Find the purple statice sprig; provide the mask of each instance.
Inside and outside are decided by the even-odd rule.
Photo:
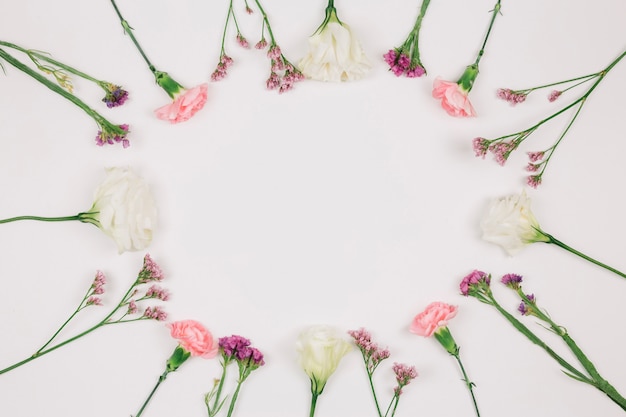
[[[104,272],[98,271],[78,306],[69,317],[48,340],[33,354],[27,358],[10,366],[0,370],[0,375],[10,371],[66,345],[106,325],[148,320],[165,321],[168,315],[160,305],[147,305],[142,312],[137,303],[146,302],[153,300],[166,301],[169,297],[169,293],[160,287],[153,285],[146,290],[144,285],[155,281],[161,281],[163,277],[161,270],[147,253],[144,258],[144,265],[135,280],[118,303],[106,316],[93,326],[77,334],[62,341],[57,341],[58,337],[79,312],[91,306],[102,306],[107,280]]]
[[[522,285],[523,279],[521,275],[515,274],[505,274],[500,281],[508,288],[514,291],[521,298],[521,303],[518,307],[518,312],[523,316],[531,315],[541,321],[542,326],[561,338],[578,362],[576,366],[567,361],[524,324],[500,305],[484,280],[479,280],[463,278],[461,286],[468,284],[468,290],[465,295],[471,296],[492,306],[516,329],[530,341],[542,349],[563,368],[564,374],[575,380],[591,385],[604,393],[623,410],[626,411],[626,399],[606,380],[601,376],[594,365],[575,341],[571,337],[565,327],[554,322],[548,314],[537,305],[537,299],[534,294],[528,294],[523,291]],[[484,277],[489,275],[482,273]]]
[[[278,44],[273,33],[270,22],[266,13],[259,0],[254,1],[260,13],[262,21],[260,40],[255,45],[255,49],[260,50],[268,49],[266,56],[269,61],[270,73],[265,83],[268,90],[277,90],[280,94],[292,89],[295,83],[304,79],[304,75],[286,58]],[[230,22],[232,21],[235,27],[236,35],[235,37],[238,44],[247,49],[249,48],[249,43],[242,33],[239,24],[232,1],[230,1],[222,38],[219,62],[210,77],[212,81],[219,81],[225,78],[234,61],[226,52],[226,39]],[[245,3],[245,12],[252,15],[254,11],[246,0]]]
[[[427,74],[426,70],[420,59],[419,42],[419,35],[423,19],[430,2],[430,0],[423,0],[421,6],[419,13],[413,28],[401,46],[389,50],[383,57],[385,61],[389,66],[389,70],[399,77],[403,75],[409,78],[413,78],[420,77]]]
[[[351,330],[347,332],[353,339],[353,341],[361,353],[364,361],[366,371],[377,412],[379,417],[393,417],[397,408],[403,387],[409,384],[411,380],[417,377],[417,372],[414,366],[409,366],[404,364],[394,363],[392,368],[396,377],[397,385],[394,389],[394,394],[385,412],[382,412],[373,382],[373,374],[382,361],[390,357],[390,351],[386,348],[382,348],[376,343],[372,341],[371,333],[362,327],[357,330]]]
[[[228,397],[221,398],[226,378],[228,366],[233,362],[237,364],[238,370],[238,375],[236,387],[231,397],[227,416],[231,417],[243,383],[249,376],[252,372],[265,364],[264,356],[260,350],[252,346],[250,340],[244,337],[237,335],[233,335],[220,338],[218,342],[221,358],[222,370],[220,378],[215,380],[214,384],[210,392],[205,395],[205,403],[209,417],[214,417],[220,410]]]
[[[579,97],[555,112],[526,129],[492,139],[487,139],[483,137],[477,137],[473,139],[473,149],[476,156],[484,159],[488,152],[493,153],[494,158],[499,165],[504,166],[510,154],[515,150],[533,133],[544,124],[571,110],[573,114],[562,132],[553,144],[544,150],[527,152],[529,160],[525,168],[529,174],[526,178],[526,185],[536,189],[543,181],[543,176],[550,160],[558,147],[580,114],[588,98],[601,82],[610,70],[626,56],[625,50],[605,68],[598,72],[587,75],[523,90],[499,89],[497,95],[512,104],[523,102],[530,93],[536,90],[570,83],[571,85],[563,89],[551,91],[548,97],[550,102],[557,100],[562,94],[585,83],[593,81],[587,90]]]

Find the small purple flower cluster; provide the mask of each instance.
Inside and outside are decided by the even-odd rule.
[[[533,310],[533,306],[535,305],[535,298],[534,294],[527,294],[526,296],[527,302],[526,300],[522,301],[518,307],[518,311],[523,315],[526,316],[531,314]]]
[[[402,388],[410,383],[412,379],[415,379],[418,375],[415,367],[402,364],[398,363],[394,363],[392,369],[396,375],[396,379],[398,384],[394,389],[394,394],[399,397],[402,393]]]
[[[522,103],[527,99],[527,93],[523,91],[519,91],[508,89],[501,89],[503,88],[497,90],[497,97],[508,102],[513,106],[517,104]]]
[[[105,83],[101,86],[105,89],[106,94],[102,101],[106,104],[108,108],[112,108],[120,106],[124,104],[128,98],[128,91],[124,90],[120,86],[110,83]]]
[[[389,358],[390,354],[389,350],[387,348],[381,349],[376,343],[372,342],[370,332],[363,328],[359,328],[361,329],[348,331],[348,333],[354,340],[354,342],[361,352],[364,358],[368,372],[372,374],[378,365],[385,359]]]
[[[129,124],[123,124],[118,126],[117,127],[117,132],[112,132],[109,128],[105,127],[98,131],[96,138],[96,143],[98,146],[102,146],[106,144],[113,144],[121,142],[124,148],[130,147],[130,143],[126,136],[129,132]]]
[[[389,66],[391,71],[398,77],[404,75],[409,78],[413,78],[420,77],[426,74],[426,72],[422,65],[417,62],[412,62],[408,55],[401,51],[396,49],[392,49],[382,56]]]
[[[221,53],[220,60],[214,72],[212,73],[211,78],[212,81],[219,81],[226,77],[228,68],[232,65],[233,59],[224,53]]]

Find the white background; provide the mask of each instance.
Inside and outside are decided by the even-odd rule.
[[[0,18],[0,39],[43,51],[92,75],[124,86],[131,94],[126,105],[109,111],[101,102],[102,90],[76,78],[74,92],[112,121],[131,124],[131,148],[95,146],[96,125],[80,109],[5,63],[6,75],[0,76],[0,218],[29,214],[48,216],[72,215],[90,208],[93,191],[104,177],[104,167],[129,165],[150,183],[159,208],[159,226],[148,251],[165,271],[172,298],[165,306],[171,320],[198,319],[218,337],[243,334],[265,353],[267,363],[244,383],[235,415],[257,417],[306,416],[310,404],[309,380],[298,366],[294,344],[299,332],[311,324],[330,324],[343,332],[363,326],[393,355],[374,374],[382,403],[386,405],[395,382],[391,366],[394,361],[416,365],[420,376],[404,390],[396,416],[473,416],[473,409],[455,361],[435,341],[408,333],[410,320],[433,300],[459,305],[459,313],[449,326],[459,345],[483,416],[617,416],[623,413],[600,392],[566,377],[552,359],[529,342],[490,307],[458,294],[459,279],[477,267],[493,274],[495,295],[513,312],[519,301],[496,280],[509,271],[525,275],[525,286],[582,347],[606,379],[625,395],[623,302],[626,289],[624,280],[553,246],[535,243],[513,258],[480,238],[479,221],[489,201],[524,189],[526,152],[547,149],[564,129],[570,113],[544,126],[513,153],[505,167],[474,157],[470,141],[477,136],[491,138],[524,129],[578,97],[578,90],[550,104],[545,89],[515,108],[494,97],[497,87],[526,88],[598,71],[624,50],[626,3],[620,0],[503,2],[471,96],[478,118],[452,119],[430,95],[434,77],[455,80],[476,57],[494,0],[431,2],[421,33],[421,53],[429,75],[419,79],[397,78],[390,73],[381,55],[402,43],[417,17],[418,1],[343,0],[336,3],[340,18],[353,27],[373,65],[366,79],[342,84],[302,81],[286,95],[264,90],[269,67],[263,51],[240,49],[230,31],[225,46],[235,62],[226,79],[209,85],[209,99],[204,109],[188,122],[174,126],[154,118],[153,110],[169,102],[121,27],[109,1],[5,2]],[[72,312],[99,269],[109,278],[104,307],[87,309],[67,330],[68,337],[101,319],[135,278],[145,252],[118,254],[114,242],[90,224],[19,222],[0,226],[0,369],[31,355]],[[549,165],[539,190],[528,190],[541,228],[574,247],[624,271],[624,190],[624,62],[602,81]],[[126,416],[137,412],[175,346],[162,322],[142,322],[108,327],[0,377],[0,416]],[[217,62],[227,2],[187,0],[119,0],[119,5],[153,63],[188,88],[207,81]],[[144,416],[206,416],[202,397],[220,372],[218,360],[191,359],[161,386]],[[355,349],[344,359],[319,400],[316,416],[375,416],[360,353]],[[306,53],[308,37],[322,21],[325,1],[267,0],[263,3],[283,53],[295,63]],[[258,42],[259,14],[248,16],[236,1],[242,31],[252,44]],[[568,359],[565,346],[529,318],[521,319]]]

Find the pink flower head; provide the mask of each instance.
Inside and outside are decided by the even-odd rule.
[[[246,38],[240,33],[238,33],[236,37],[236,39],[240,46],[241,46],[244,48],[249,48],[249,44]]]
[[[93,305],[102,306],[102,302],[100,298],[98,297],[92,296],[88,298],[85,305],[90,306],[88,305]]]
[[[528,152],[527,154],[531,162],[535,162],[539,161],[543,159],[545,153],[542,151],[538,151],[540,152]]]
[[[172,337],[178,340],[179,345],[193,356],[199,356],[206,359],[212,358],[216,356],[218,352],[218,346],[210,332],[200,323],[194,320],[176,321],[167,325],[170,331]]]
[[[427,306],[425,310],[417,315],[413,320],[410,327],[411,332],[425,337],[429,337],[440,328],[447,326],[449,320],[456,316],[458,307],[441,302],[434,302]]]
[[[516,91],[509,89],[497,89],[497,97],[508,102],[513,105],[524,102],[527,98],[527,94],[523,92]]]
[[[272,60],[277,60],[281,57],[282,53],[281,48],[277,45],[273,45],[275,46],[271,46],[267,53],[267,57]]]
[[[146,291],[145,296],[147,298],[155,298],[160,300],[165,301],[169,300],[170,295],[168,291],[165,289],[161,287],[156,285],[153,285]]]
[[[255,49],[259,49],[260,50],[266,48],[268,44],[265,38],[263,38],[256,44],[255,45]]]
[[[484,272],[479,270],[475,270],[471,272],[471,273],[464,277],[460,284],[460,290],[463,296],[467,296],[469,293],[470,287],[481,283],[490,284],[490,276]]]
[[[418,65],[409,68],[406,73],[406,77],[411,78],[415,78],[420,77],[426,74],[426,71],[424,67],[418,64]]]
[[[552,102],[556,101],[560,96],[562,93],[562,91],[554,90],[549,94],[548,99],[551,103]]]
[[[240,352],[244,352],[246,348],[250,347],[250,340],[244,337],[236,335],[233,335],[228,337],[223,337],[218,340],[218,346],[221,351],[223,356],[227,361],[237,357]]]
[[[515,274],[506,274],[501,278],[501,282],[508,287],[514,289],[519,289],[521,283],[523,279],[521,275]]]
[[[163,321],[167,319],[167,314],[161,307],[157,306],[155,307],[148,307],[144,310],[143,317],[159,321]],[[131,308],[129,304],[129,313]]]
[[[146,283],[152,281],[162,281],[164,277],[161,269],[158,264],[154,261],[148,253],[144,257],[142,269],[139,271],[137,282],[140,283]]]
[[[173,124],[183,122],[188,120],[204,107],[207,99],[207,94],[208,84],[205,83],[188,90],[182,88],[174,97],[173,102],[155,110],[156,117],[161,120],[166,120]]]
[[[394,393],[398,396],[402,394],[402,388],[410,383],[412,379],[415,379],[418,375],[415,367],[402,364],[398,363],[394,363],[392,368],[395,374],[398,385],[394,389]]]
[[[489,148],[490,142],[486,139],[481,137],[477,137],[472,140],[473,148],[476,157],[481,157],[484,159],[486,155]]]
[[[439,76],[434,80],[433,87],[432,96],[437,99],[441,99],[441,105],[448,114],[455,117],[473,117],[477,115],[468,97],[469,91],[465,90],[458,83],[442,80]]]
[[[531,175],[527,177],[527,185],[531,187],[536,189],[542,182],[542,176],[541,174],[537,174],[535,175]]]

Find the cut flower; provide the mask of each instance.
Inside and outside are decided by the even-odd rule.
[[[167,89],[169,95],[174,99],[172,103],[161,107],[155,110],[155,114],[158,119],[168,121],[173,124],[187,121],[203,108],[207,100],[208,83],[204,83],[188,90],[179,85],[175,92],[170,93]]]
[[[329,0],[324,21],[316,31],[309,39],[309,51],[297,66],[307,78],[323,81],[331,81],[335,82],[356,80],[361,78],[370,70],[371,66],[358,41],[347,24],[340,21],[337,16],[333,0]]]

